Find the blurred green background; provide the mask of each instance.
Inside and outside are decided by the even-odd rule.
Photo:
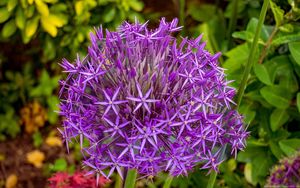
[[[176,16],[184,27],[179,36],[195,37],[202,32],[207,43],[206,49],[213,53],[221,51],[223,55],[220,59],[221,66],[225,68],[229,80],[236,80],[232,85],[238,89],[254,36],[263,1],[258,0],[101,0],[0,0],[0,186],[25,187],[46,187],[47,179],[56,172],[65,172],[72,173],[81,167],[80,161],[81,155],[79,146],[75,143],[71,145],[71,151],[68,155],[56,128],[60,126],[60,121],[56,111],[58,111],[58,82],[62,75],[58,64],[64,56],[71,61],[78,55],[85,56],[89,42],[89,33],[101,25],[105,28],[113,30],[125,20],[132,21],[136,18],[141,21],[150,20],[149,27],[155,27],[161,17],[166,17],[169,21]],[[255,64],[249,78],[240,109],[251,132],[246,150],[239,153],[236,159],[230,158],[221,165],[220,170],[215,187],[263,187],[270,172],[271,167],[283,157],[291,155],[300,148],[300,93],[299,89],[300,73],[300,0],[272,0],[259,38],[259,44],[255,54]],[[187,177],[174,178],[171,182],[164,173],[152,180],[142,179],[137,182],[137,187],[205,187],[208,180],[207,172],[196,169]],[[120,187],[120,179],[115,175],[106,187]]]

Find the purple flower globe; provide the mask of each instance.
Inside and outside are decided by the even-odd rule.
[[[297,151],[295,154],[289,157],[286,157],[280,160],[278,165],[277,165],[272,168],[270,176],[267,181],[266,187],[280,187],[295,188],[300,187],[300,151]]]
[[[147,23],[142,24],[137,21],[133,24],[125,22],[115,32],[107,31],[103,32],[101,27],[95,30],[95,34],[90,35],[91,45],[88,49],[88,55],[82,59],[78,57],[73,64],[64,59],[61,64],[67,75],[66,79],[61,81],[60,100],[61,114],[64,118],[62,134],[67,144],[74,139],[80,141],[84,158],[83,164],[92,168],[91,173],[101,174],[108,177],[116,170],[122,178],[124,170],[135,169],[143,176],[152,177],[159,172],[165,171],[174,176],[185,175],[196,167],[203,169],[218,170],[218,166],[225,158],[224,151],[229,149],[233,155],[245,147],[245,140],[248,134],[244,128],[242,118],[237,111],[230,108],[233,103],[232,99],[235,94],[235,89],[227,85],[232,81],[227,81],[223,70],[218,64],[219,53],[213,55],[204,49],[205,43],[200,42],[202,35],[195,39],[181,38],[179,43],[171,34],[180,30],[177,19],[167,23],[163,17],[157,29],[147,29]],[[89,142],[88,146],[82,146],[83,138]]]

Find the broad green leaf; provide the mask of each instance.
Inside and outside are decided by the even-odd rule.
[[[233,33],[232,32],[232,37],[235,38],[244,40],[248,42],[251,42],[252,44],[254,37],[254,33],[247,31],[238,31]],[[260,44],[265,44],[265,43],[260,37],[258,40],[259,45]]]
[[[8,11],[12,11],[16,6],[18,2],[18,0],[9,0],[7,4],[7,9]]]
[[[6,23],[5,24],[2,29],[2,35],[4,38],[8,38],[9,37],[15,33],[16,29],[15,21],[13,19],[8,22]]]
[[[275,46],[277,46],[283,44],[288,44],[292,42],[300,41],[300,31],[299,33],[291,34],[287,35],[287,34],[276,35],[272,41],[272,43],[271,44]]]
[[[113,7],[108,7],[104,10],[103,21],[107,23],[107,22],[111,22],[114,18],[116,13],[116,9]]]
[[[252,166],[253,170],[252,171],[252,180],[255,182],[260,182],[260,183],[265,181],[266,177],[269,173],[269,171],[273,164],[273,161],[270,155],[267,151],[260,153],[253,159]]]
[[[241,68],[247,61],[247,59],[249,55],[249,48],[247,44],[245,43],[243,44],[238,46],[225,53],[225,57],[226,56],[229,58],[224,62],[223,67],[223,68],[227,69],[227,72],[228,74],[233,72]]]
[[[38,11],[42,16],[46,16],[46,18],[49,14],[49,10],[48,5],[41,0],[35,0],[36,6],[36,7]]]
[[[300,41],[298,42],[292,42],[288,44],[289,48],[290,51],[292,56],[294,59],[298,64],[299,66],[300,64]]]
[[[274,27],[270,26],[263,25],[262,28],[261,32],[260,39],[265,42],[267,41],[269,37],[271,32],[272,32],[273,28]],[[258,19],[256,18],[250,18],[252,19],[248,22],[247,26],[246,31],[253,33],[253,35],[255,34],[257,25],[258,23]]]
[[[300,111],[300,92],[297,93],[297,99],[296,97],[297,102],[297,106],[299,113]]]
[[[262,82],[267,85],[271,85],[273,84],[272,82],[268,71],[264,64],[260,64],[256,63],[254,65],[254,72],[258,79]]]
[[[278,27],[282,24],[284,17],[284,10],[283,10],[278,6],[272,1],[273,0],[269,1],[270,3],[271,9],[273,13],[275,19],[276,25],[276,27]]]
[[[0,23],[2,23],[6,21],[10,16],[11,12],[8,11],[6,7],[2,7],[4,8],[0,8]]]
[[[33,18],[29,20],[26,22],[25,31],[25,36],[29,38],[31,38],[35,33],[38,27],[38,23],[39,19],[40,18],[36,17],[34,18]]]
[[[275,141],[270,141],[269,146],[270,144],[270,149],[274,156],[279,160],[283,157],[284,154],[283,153],[278,144],[279,143],[273,142]]]
[[[286,88],[278,86],[264,86],[260,91],[261,94],[266,101],[270,104],[280,109],[284,109],[288,107],[289,107],[290,104],[291,94],[286,91]]]
[[[22,30],[23,28],[24,30],[26,19],[22,8],[18,7],[17,11],[16,12],[16,19],[15,17],[16,25],[17,27]]]
[[[48,18],[50,17],[42,16],[41,19],[41,24],[44,30],[48,33],[53,37],[56,37],[58,31],[55,25],[50,21],[53,21]]]
[[[279,142],[279,145],[281,149],[285,154],[289,156],[294,154],[297,150],[298,152],[300,148],[300,139],[296,138],[292,138],[292,139],[283,140]]]
[[[289,115],[285,109],[275,109],[272,113],[270,117],[270,122],[272,131],[275,131],[288,121],[289,117]]]

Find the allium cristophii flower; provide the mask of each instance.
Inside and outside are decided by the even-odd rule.
[[[227,146],[233,155],[245,147],[245,139],[248,134],[243,127],[242,117],[234,110],[230,109],[235,90],[227,85],[231,81],[226,81],[223,69],[218,66],[219,53],[212,55],[204,49],[206,43],[200,43],[202,35],[195,39],[182,38],[180,44],[171,34],[182,29],[177,26],[177,18],[168,24],[163,17],[160,22],[158,28],[151,30],[147,28],[147,23],[141,24],[137,21],[133,24],[125,22],[114,32],[106,30],[105,34],[100,26],[94,33],[90,35],[91,43],[86,57],[82,59],[78,57],[73,64],[64,59],[61,65],[67,74],[67,78],[61,81],[62,88],[60,92],[61,106],[60,114],[64,117],[62,134],[67,143],[73,138],[79,138],[81,145],[84,138],[88,140],[89,146],[83,147],[84,159],[84,164],[92,168],[94,172],[108,177],[116,170],[122,177],[124,169],[136,169],[140,174],[152,177],[161,171],[166,171],[173,175],[187,175],[188,171],[198,165],[203,169],[217,170],[218,166],[224,159],[223,155]],[[108,174],[103,173],[108,169]]]
[[[282,158],[284,159],[280,160],[279,164],[274,167],[271,171],[271,175],[268,179],[266,187],[282,187],[295,188],[300,187],[300,152],[299,150],[296,154],[290,157]]]

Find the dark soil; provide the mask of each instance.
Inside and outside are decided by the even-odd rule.
[[[66,149],[63,147],[50,147],[44,144],[39,148],[35,148],[32,144],[32,140],[31,136],[27,134],[23,134],[23,135],[11,140],[4,142],[0,142],[0,154],[5,156],[4,160],[0,161],[0,187],[4,186],[3,184],[8,176],[12,174],[16,174],[18,178],[17,188],[42,188],[46,187],[48,175],[43,172],[43,168],[37,168],[30,164],[26,160],[26,154],[31,151],[38,149],[45,153],[45,158],[44,162],[51,163],[56,159],[60,157],[69,158],[66,154]]]

